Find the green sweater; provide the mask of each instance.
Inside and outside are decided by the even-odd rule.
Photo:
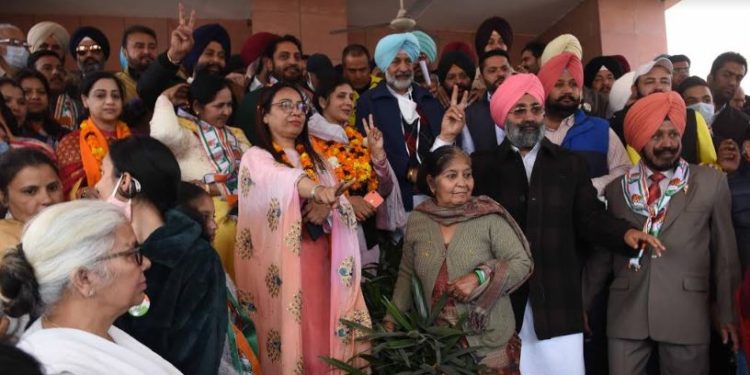
[[[508,277],[505,285],[518,285],[532,272],[533,262],[515,232],[503,218],[495,214],[475,218],[458,224],[454,235],[446,252],[439,224],[421,212],[413,211],[408,221],[398,279],[394,290],[393,303],[402,311],[408,311],[412,305],[410,286],[411,275],[415,273],[421,281],[429,307],[434,303],[431,298],[437,277],[444,260],[446,259],[449,281],[471,272],[481,263],[493,259],[502,259],[508,261]],[[470,346],[482,346],[477,353],[482,356],[502,348],[514,334],[515,322],[510,300],[508,294],[513,290],[509,290],[496,303],[489,314],[487,328],[483,334],[466,337]],[[457,303],[459,314],[468,314],[471,310],[471,304]]]

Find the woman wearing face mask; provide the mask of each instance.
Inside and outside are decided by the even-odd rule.
[[[325,356],[345,361],[368,348],[367,344],[356,339],[362,332],[349,330],[339,319],[353,320],[369,326],[370,319],[360,288],[360,257],[356,234],[357,221],[350,204],[341,195],[353,182],[338,182],[325,163],[312,147],[308,133],[306,116],[307,106],[299,89],[289,84],[279,83],[260,91],[256,129],[259,143],[244,154],[240,168],[240,201],[235,266],[240,303],[252,311],[262,349],[260,357],[263,373],[290,374],[303,369],[305,373],[321,374],[329,371],[328,365],[319,358]],[[305,218],[318,209],[325,210],[322,229],[330,228],[330,236],[312,231]]]
[[[20,243],[23,227],[29,220],[43,209],[49,206],[63,201],[62,188],[55,163],[41,152],[28,148],[23,148],[8,151],[0,157],[0,200],[8,212],[5,219],[0,220],[0,255]],[[19,319],[9,319],[5,316],[5,325],[0,321],[0,337],[5,336],[12,341],[18,338],[22,332],[28,317],[23,317]]]
[[[60,126],[49,114],[49,86],[44,76],[39,72],[32,70],[23,70],[16,77],[17,81],[22,88],[24,93],[27,105],[27,112],[26,121],[20,127],[20,135],[25,137],[34,138],[51,146],[49,147],[55,148],[62,137],[69,133],[70,131]]]
[[[446,292],[450,298],[438,315],[438,324],[455,325],[462,314],[468,314],[470,330],[476,331],[459,344],[470,347],[478,346],[477,354],[488,368],[487,374],[519,374],[520,341],[515,334],[515,323],[509,295],[529,277],[533,268],[529,247],[521,229],[503,207],[486,196],[471,197],[474,181],[472,176],[471,159],[461,150],[452,146],[443,146],[432,152],[423,163],[419,178],[421,191],[431,192],[432,198],[417,206],[409,218],[404,242],[402,259],[393,297],[394,304],[402,311],[407,311],[413,306],[409,280],[414,273],[421,281],[428,303],[433,306]],[[393,327],[393,318],[386,316],[386,326]]]
[[[112,73],[104,72],[98,72],[88,75],[81,87],[81,98],[90,115],[81,123],[80,128],[63,137],[58,146],[56,151],[65,194],[70,200],[86,196],[101,177],[101,164],[108,151],[110,142],[128,137],[131,133],[127,125],[120,120],[123,106],[123,90],[121,84]]]
[[[143,300],[146,287],[144,272],[150,265],[150,260],[142,255],[132,229],[120,210],[110,205],[96,201],[77,201],[60,204],[45,210],[29,222],[24,232],[22,244],[6,253],[0,261],[0,294],[5,312],[13,317],[28,314],[36,319],[23,335],[18,347],[35,357],[45,367],[45,373],[105,374],[181,374],[176,368],[123,331],[113,326],[115,319]]]
[[[318,88],[313,99],[319,112],[312,115],[309,121],[309,126],[313,147],[331,166],[338,180],[353,179],[354,183],[348,193],[348,199],[354,210],[358,223],[358,234],[363,265],[379,261],[379,252],[372,248],[378,244],[378,229],[392,231],[404,227],[406,216],[402,207],[400,193],[383,148],[383,138],[377,129],[368,122],[364,125],[367,131],[374,130],[367,138],[363,138],[356,128],[349,125],[348,120],[353,110],[354,91],[351,85],[337,75],[318,82]],[[369,192],[371,197],[376,194],[390,200],[389,204],[385,204],[375,207],[365,199]]]
[[[146,272],[147,282],[146,293],[152,302],[149,311],[145,316],[137,318],[123,316],[116,325],[156,352],[186,374],[213,374],[217,371],[225,344],[227,325],[225,278],[219,258],[208,242],[203,239],[201,226],[175,209],[180,178],[180,168],[172,152],[163,144],[153,138],[134,136],[113,143],[102,163],[101,178],[96,186],[100,198],[120,207],[130,220],[143,253],[150,258],[153,266]]]
[[[232,97],[228,81],[219,76],[199,72],[190,87],[192,113],[179,109],[175,112],[170,96],[179,89],[179,84],[158,98],[151,123],[151,136],[161,141],[169,147],[176,156],[182,172],[183,181],[191,181],[202,184],[213,198],[219,225],[213,245],[219,253],[226,270],[233,276],[233,254],[236,220],[228,214],[237,204],[237,173],[242,154],[251,146],[240,128],[230,127],[227,123],[232,113]]]

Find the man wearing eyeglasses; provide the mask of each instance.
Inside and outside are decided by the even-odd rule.
[[[28,45],[25,41],[25,36],[19,28],[10,24],[0,24],[0,78],[8,77],[13,78],[17,72],[25,67],[29,56]]]
[[[523,229],[531,247],[535,265],[533,276],[511,296],[517,328],[522,342],[520,368],[523,374],[584,374],[583,341],[583,317],[580,257],[582,253],[579,241],[595,243],[633,255],[640,240],[659,250],[664,249],[656,239],[607,214],[591,183],[586,163],[583,158],[554,144],[544,137],[544,88],[538,78],[531,74],[519,74],[506,78],[493,95],[489,106],[494,123],[505,128],[505,141],[493,150],[476,152],[472,156],[472,166],[475,183],[474,195],[488,195],[504,206]]]
[[[69,44],[69,48],[71,55],[75,56],[77,64],[83,78],[95,72],[103,70],[110,53],[110,46],[106,36],[102,31],[94,27],[88,26],[81,26],[72,35]]]

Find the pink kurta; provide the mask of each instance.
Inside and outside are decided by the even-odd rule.
[[[346,361],[358,353],[370,349],[366,343],[354,339],[360,332],[352,332],[339,323],[340,319],[352,320],[370,326],[370,318],[360,288],[360,257],[355,229],[356,219],[349,203],[342,197],[336,208],[332,210],[330,236],[322,236],[313,242],[305,233],[301,217],[301,203],[296,184],[304,174],[302,168],[291,168],[275,161],[270,153],[258,147],[252,147],[242,158],[239,179],[239,215],[235,256],[235,274],[240,302],[248,306],[257,329],[261,366],[264,374],[326,374],[329,367],[317,357],[323,355]],[[291,161],[298,159],[294,150],[285,150]],[[329,175],[320,178],[325,185],[334,185]]]

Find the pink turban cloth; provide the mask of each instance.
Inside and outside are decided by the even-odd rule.
[[[511,108],[527,93],[538,100],[541,105],[544,105],[544,90],[540,81],[534,74],[516,74],[505,79],[505,80],[492,95],[490,106],[491,115],[496,125],[504,129],[506,118]]]
[[[628,111],[624,121],[624,136],[627,143],[637,151],[640,152],[667,118],[676,126],[680,134],[683,135],[686,125],[686,106],[681,96],[673,91],[662,93],[654,93],[647,96],[636,101]]]
[[[547,61],[541,68],[538,74],[539,79],[543,85],[545,94],[548,95],[557,81],[565,70],[569,71],[575,80],[579,88],[583,88],[583,67],[580,58],[574,54],[569,52],[564,52]]]

